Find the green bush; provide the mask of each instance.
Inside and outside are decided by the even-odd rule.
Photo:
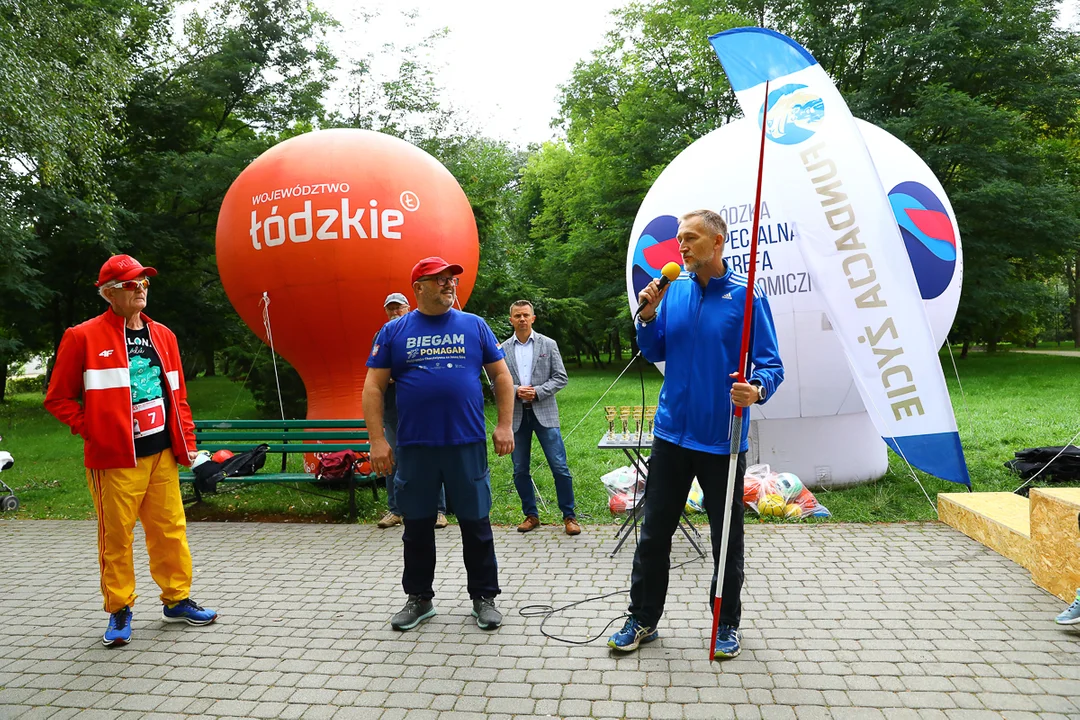
[[[8,378],[6,385],[6,394],[29,393],[42,393],[45,389],[45,374],[37,376],[30,377]]]

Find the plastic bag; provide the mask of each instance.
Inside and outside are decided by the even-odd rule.
[[[601,477],[602,482],[609,494],[609,509],[612,514],[619,514],[633,509],[642,502],[645,490],[645,473],[633,467],[625,466],[612,471]]]
[[[687,513],[699,513],[704,512],[703,501],[704,494],[696,477],[693,480],[686,504],[685,509]]]
[[[774,473],[768,464],[749,466],[744,477],[744,504],[760,516],[797,520],[808,517],[830,517],[831,513],[817,499],[794,473]]]

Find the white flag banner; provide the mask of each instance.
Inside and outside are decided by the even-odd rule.
[[[957,262],[956,241],[951,223],[934,196],[922,197],[917,188],[887,196],[853,115],[826,73],[805,49],[785,35],[761,28],[739,28],[710,38],[745,115],[761,123],[765,101],[768,105],[765,177],[772,190],[770,203],[781,205],[786,216],[795,220],[799,249],[850,365],[863,402],[885,442],[912,465],[934,476],[970,486],[970,480],[920,286],[942,277],[947,285]],[[915,278],[911,256],[931,270]],[[898,226],[894,207],[902,219]]]

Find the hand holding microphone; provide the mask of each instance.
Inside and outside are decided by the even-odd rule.
[[[673,262],[669,262],[661,269],[662,277],[651,282],[639,293],[639,306],[634,317],[641,316],[644,321],[650,321],[655,317],[656,308],[666,291],[669,282],[678,278],[681,272],[680,264]]]

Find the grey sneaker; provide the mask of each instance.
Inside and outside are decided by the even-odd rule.
[[[493,630],[499,627],[502,622],[502,614],[496,609],[494,598],[481,598],[473,600],[473,607],[472,614],[476,619],[478,627],[484,630]]]
[[[409,630],[435,615],[436,611],[431,600],[424,600],[415,595],[410,595],[404,607],[390,619],[391,624],[394,629],[401,631]]]
[[[384,529],[402,524],[403,520],[402,517],[391,512],[387,512],[377,523],[377,527]]]

